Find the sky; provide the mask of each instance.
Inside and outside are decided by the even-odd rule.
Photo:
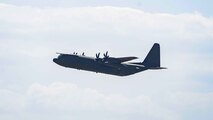
[[[157,13],[161,12],[166,13],[174,13],[174,14],[190,12],[199,12],[206,16],[212,16],[213,14],[212,12],[213,10],[212,6],[213,2],[212,0],[163,0],[77,0],[28,0],[0,0],[4,3],[13,4],[21,6],[23,5],[27,5],[35,7],[43,7],[41,8],[50,7],[74,7],[99,6],[111,6],[124,7],[128,7],[138,9],[140,9],[144,11]]]
[[[213,63],[213,34],[212,1],[208,1],[188,0],[187,2],[182,0],[177,1],[165,0],[158,1],[150,0],[110,0],[106,1],[94,0],[81,0],[77,1],[71,0],[63,0],[59,1],[55,0],[35,0],[37,1],[24,0],[20,1],[16,0],[0,0],[0,7],[0,104],[0,119],[5,120],[71,120],[83,120],[87,119],[96,120],[139,120],[143,119],[150,120],[212,120],[213,102]],[[109,51],[109,55],[114,57],[129,56],[137,56],[140,58],[134,61],[143,61],[143,60],[155,42],[161,44],[161,65],[168,68],[167,70],[152,71],[150,70],[126,77],[120,77],[65,68],[59,66],[52,62],[53,57],[57,57],[56,52],[71,53],[76,52],[80,53],[85,52],[85,56],[94,56],[98,52],[104,53],[105,51]]]

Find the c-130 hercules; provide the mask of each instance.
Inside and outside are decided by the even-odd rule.
[[[103,58],[100,58],[100,53],[96,54],[96,58],[88,57],[84,55],[84,53],[81,55],[77,55],[77,53],[72,54],[68,54],[58,53],[59,55],[58,57],[53,59],[53,60],[55,63],[64,67],[72,68],[80,70],[84,70],[91,71],[98,73],[102,73],[120,76],[126,76],[130,75],[143,71],[151,69],[151,70],[166,69],[165,67],[161,67],[160,64],[160,45],[157,43],[155,43],[144,60],[143,62],[133,62],[125,63],[128,61],[135,59],[137,59],[137,57],[121,57],[117,58],[113,57],[109,57],[108,52],[105,53]]]

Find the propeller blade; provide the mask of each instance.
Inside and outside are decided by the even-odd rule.
[[[104,62],[106,62],[109,57],[108,52],[107,50],[106,53],[102,54],[104,55],[104,58],[101,60]]]
[[[105,58],[108,58],[109,57],[108,52],[107,50],[107,52],[103,54]]]
[[[96,58],[99,59],[100,55],[100,51],[98,54],[96,52]]]

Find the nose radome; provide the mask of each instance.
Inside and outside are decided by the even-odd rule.
[[[57,63],[57,58],[55,58],[54,57],[53,62]]]

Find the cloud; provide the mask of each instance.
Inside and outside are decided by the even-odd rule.
[[[88,118],[93,119],[105,119],[109,120],[130,119],[160,119],[164,120],[177,119],[211,119],[212,104],[212,74],[213,70],[212,63],[213,58],[212,54],[213,24],[213,19],[209,17],[205,17],[200,13],[184,13],[180,14],[150,13],[141,10],[124,7],[114,7],[110,6],[100,7],[46,8],[39,8],[27,6],[17,6],[5,4],[0,4],[0,46],[0,69],[1,73],[0,80],[0,119],[70,119],[79,120]],[[63,52],[70,53],[74,51],[85,52],[89,56],[95,55],[97,51],[104,52],[110,49],[110,56],[122,56],[133,55],[141,57],[139,61],[143,60],[153,43],[158,42],[161,44],[162,65],[170,69],[163,71],[151,71],[124,78],[108,76],[81,71],[81,72],[59,67],[52,62],[55,52]]]
[[[50,116],[47,118],[56,119],[58,118],[55,116],[67,116],[67,119],[84,119],[88,117],[95,119],[101,119],[99,118],[110,119],[158,119],[162,120],[177,119],[177,120],[182,119],[182,115],[186,112],[190,112],[187,110],[198,112],[201,110],[200,114],[206,114],[203,112],[211,113],[206,110],[207,108],[211,110],[213,106],[212,105],[213,93],[198,94],[192,93],[175,93],[164,94],[163,99],[160,99],[162,103],[159,104],[159,100],[152,99],[148,96],[143,96],[143,95],[132,97],[127,97],[122,95],[114,94],[108,95],[101,93],[95,89],[87,88],[81,88],[75,84],[69,83],[64,83],[58,82],[48,85],[44,85],[36,83],[32,84],[29,88],[26,93],[21,94],[11,91],[0,90],[1,106],[2,115],[6,113],[10,113],[13,118],[20,117],[20,119],[26,119],[26,116],[19,116],[22,114],[27,113],[27,115],[33,116],[36,114],[43,116]],[[37,119],[40,117],[30,118],[33,119]],[[83,113],[83,116],[79,115],[79,113]]]
[[[146,37],[163,37],[167,38],[175,35],[175,36],[180,38],[186,42],[185,40],[190,38],[194,38],[193,42],[194,41],[201,38],[210,37],[212,38],[212,28],[213,26],[211,18],[207,18],[198,13],[186,13],[175,15],[170,14],[154,13],[146,13],[140,10],[133,9],[129,8],[124,8],[105,6],[107,7],[91,7],[69,8],[48,8],[44,9],[40,8],[20,7],[2,5],[3,12],[2,10],[1,20],[4,22],[10,23],[14,31],[21,34],[26,33],[31,34],[39,32],[40,33],[45,32],[58,32],[60,36],[61,32],[70,33],[77,33],[80,31],[85,34],[84,32],[88,32],[91,34],[96,31],[100,30],[104,33],[114,33],[118,34],[122,36],[130,36],[137,35],[134,37],[143,37],[143,35]],[[20,14],[15,14],[9,11],[15,11]],[[151,31],[154,36],[149,36]],[[136,29],[138,31],[132,31]],[[142,36],[138,36],[139,33]]]
[[[46,114],[46,116],[50,116],[54,113],[57,113],[57,115],[64,115],[68,113],[69,118],[73,118],[74,114],[85,113],[86,116],[78,116],[74,119],[84,119],[88,116],[97,119],[103,118],[106,119],[143,119],[141,118],[148,119],[161,119],[163,120],[172,118],[175,116],[171,116],[172,112],[157,105],[147,96],[138,96],[131,98],[126,97],[121,95],[106,95],[97,91],[93,89],[87,88],[81,88],[75,84],[67,83],[63,83],[57,82],[59,83],[53,83],[49,85],[33,84],[27,91],[27,92],[20,95],[16,95],[15,96],[16,92],[8,91],[1,90],[0,94],[2,98],[6,99],[4,102],[1,98],[1,109],[0,109],[3,113],[8,112],[12,113],[12,115],[22,114],[26,112],[31,115],[40,113],[41,115]],[[18,116],[22,119],[26,119],[25,116]],[[14,109],[13,107],[17,107],[19,109]],[[54,116],[49,118],[54,119]],[[6,93],[7,97],[4,97]],[[17,116],[11,116],[15,118]],[[31,118],[36,120],[37,118]],[[10,100],[11,101],[6,101],[6,100]],[[16,102],[12,101],[15,100]]]

